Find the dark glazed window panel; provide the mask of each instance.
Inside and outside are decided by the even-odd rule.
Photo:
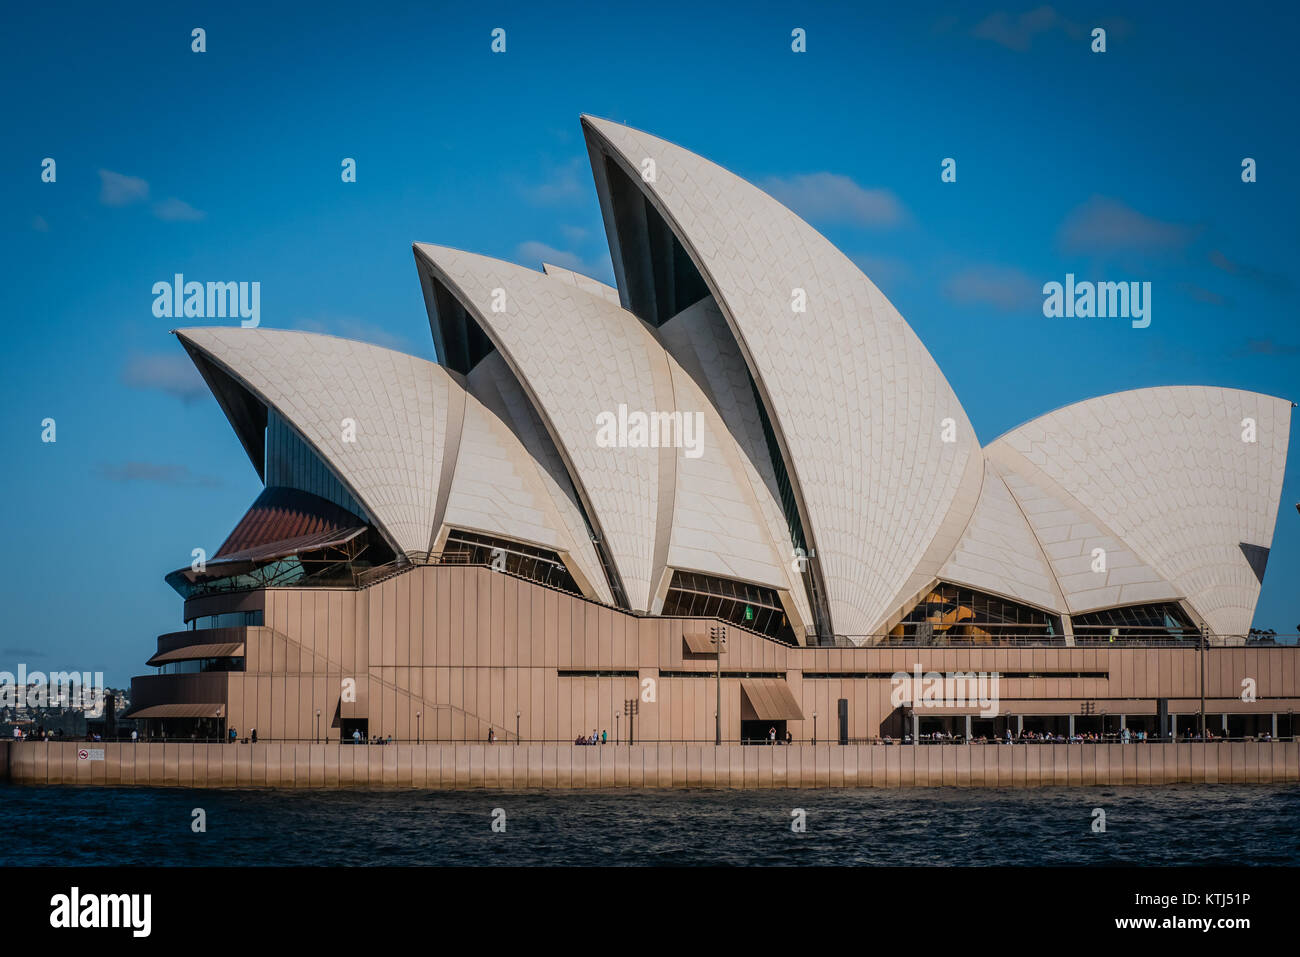
[[[890,633],[890,638],[923,642],[948,643],[953,641],[984,643],[1011,638],[1034,638],[1064,641],[1059,618],[1038,609],[948,583],[939,583],[925,595]]]
[[[508,573],[553,587],[577,595],[581,594],[580,590],[557,553],[531,545],[457,529],[452,529],[443,547],[444,561],[455,561],[478,565],[492,565],[495,556],[499,555],[504,558],[504,568]]]
[[[1072,616],[1072,623],[1077,642],[1108,643],[1114,640],[1149,638],[1195,639],[1199,631],[1177,603],[1151,603],[1110,609]]]
[[[748,583],[690,572],[675,571],[664,602],[662,614],[670,616],[717,618],[790,644],[795,644],[795,638],[777,594],[774,590]]]

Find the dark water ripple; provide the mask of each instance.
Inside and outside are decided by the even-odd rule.
[[[880,790],[490,792],[358,791],[240,791],[0,786],[0,865],[699,865],[1300,865],[1300,787],[1188,785],[1157,788],[946,789]],[[191,811],[198,806],[207,812],[207,833],[191,832]],[[790,831],[793,808],[807,811],[807,833]],[[1092,833],[1093,808],[1106,810],[1106,833]],[[493,808],[506,810],[506,833],[491,831]]]

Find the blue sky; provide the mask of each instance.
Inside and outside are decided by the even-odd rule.
[[[0,39],[0,71],[7,89],[2,178],[7,309],[0,415],[4,429],[7,544],[0,561],[7,602],[0,668],[103,670],[112,684],[142,672],[156,635],[180,627],[180,600],[161,580],[198,546],[215,550],[260,488],[236,437],[152,309],[151,284],[180,272],[193,279],[260,281],[262,325],[332,332],[434,357],[409,244],[437,242],[537,266],[542,256],[610,280],[612,273],[577,117],[582,111],[626,122],[683,145],[774,191],[864,267],[920,335],[954,386],[983,442],[1044,411],[1110,391],[1164,384],[1212,384],[1300,398],[1300,335],[1294,316],[1299,211],[1294,12],[1215,13],[1209,4],[1041,5],[762,4],[711,13],[704,4],[378,4],[300,5],[69,4],[8,6]],[[1153,324],[1141,331],[1122,321],[1046,320],[1040,286],[1069,272],[1081,278],[1152,281]],[[1293,634],[1299,622],[1300,485],[1293,455],[1255,625]],[[1089,52],[1091,27],[1108,28],[1108,52]],[[1258,183],[1242,184],[1239,164],[1248,155],[1258,162]],[[957,184],[940,183],[941,158],[957,159]],[[342,157],[358,159],[358,182],[340,182]],[[191,53],[191,28],[207,29],[207,53]],[[40,421],[57,420],[57,444],[40,443]],[[808,53],[790,52],[792,28],[807,30]],[[507,53],[489,52],[492,28],[506,29]],[[57,182],[40,182],[42,158],[57,160]]]

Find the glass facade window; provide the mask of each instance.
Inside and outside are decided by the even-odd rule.
[[[449,532],[442,551],[443,562],[479,565],[500,565],[502,571],[577,595],[582,593],[558,554],[553,551],[505,539],[454,529]]]
[[[280,486],[299,489],[319,496],[345,509],[369,523],[369,517],[332,471],[300,436],[296,430],[273,409],[267,409],[265,485],[269,487]]]
[[[245,670],[245,657],[238,657],[194,659],[170,662],[159,666],[158,673],[164,675],[194,674],[208,672],[232,672]]]
[[[264,612],[260,610],[232,612],[195,618],[190,621],[190,630],[235,627],[249,627],[262,626],[264,622]]]
[[[890,638],[917,644],[937,644],[958,643],[985,644],[1007,639],[1038,640],[1053,643],[1064,642],[1060,620],[1044,611],[948,583],[940,583],[926,595],[890,633]]]
[[[1122,640],[1137,640],[1154,638],[1195,640],[1199,631],[1177,603],[1151,603],[1110,609],[1072,616],[1072,625],[1077,643],[1110,643]]]
[[[776,592],[772,589],[748,583],[690,572],[674,571],[662,610],[663,616],[717,618],[790,644],[795,644],[795,637]]]

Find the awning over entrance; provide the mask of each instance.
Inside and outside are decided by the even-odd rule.
[[[214,718],[224,713],[224,705],[216,703],[209,704],[178,703],[154,705],[129,712],[123,717],[134,719],[165,718]]]
[[[147,665],[154,666],[175,661],[244,656],[245,645],[241,642],[235,643],[219,643],[190,645],[163,652],[156,654],[148,660]]]
[[[759,720],[803,720],[804,716],[786,681],[780,678],[741,678],[742,690]]]
[[[708,631],[686,631],[683,636],[687,647],[693,654],[716,654],[717,647],[712,641]]]

